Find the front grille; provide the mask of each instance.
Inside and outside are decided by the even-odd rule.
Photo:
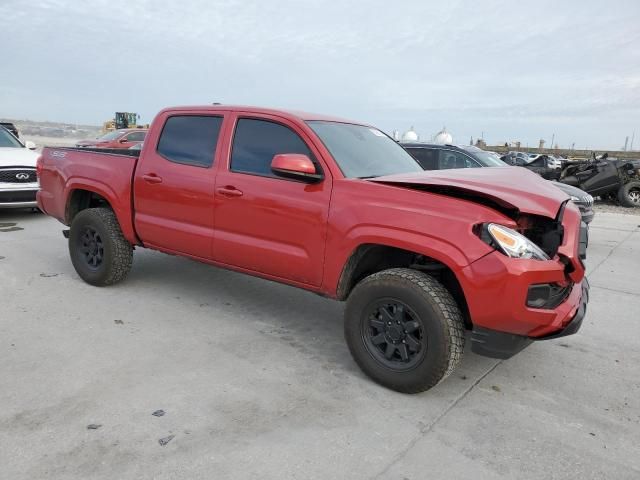
[[[4,203],[13,203],[28,202],[32,202],[36,200],[36,190],[26,191],[4,191],[0,190],[0,205]]]
[[[594,200],[592,196],[590,195],[585,195],[587,196],[580,197],[579,200],[574,200],[574,203],[578,205],[580,207],[590,208],[593,206]]]
[[[33,183],[37,182],[36,169],[24,168],[22,169],[4,169],[0,170],[0,183]]]

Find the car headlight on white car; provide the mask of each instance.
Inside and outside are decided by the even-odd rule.
[[[512,258],[542,260],[549,260],[550,258],[542,249],[526,237],[514,230],[505,226],[492,223],[486,224],[486,231],[489,235],[497,247],[506,255]]]

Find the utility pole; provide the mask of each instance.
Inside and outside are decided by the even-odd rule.
[[[633,151],[633,146],[635,134],[635,130],[632,134],[631,142],[630,145],[630,149],[628,150]]]
[[[555,133],[553,133],[552,136],[551,145],[550,143],[550,147],[553,151],[554,145]]]

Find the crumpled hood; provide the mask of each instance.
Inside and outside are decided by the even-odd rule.
[[[0,167],[7,167],[20,166],[35,167],[39,154],[29,149],[25,148],[0,147]]]
[[[487,168],[467,168],[429,171],[376,177],[369,180],[373,182],[399,186],[470,199],[477,198],[487,200],[503,208],[529,214],[555,218],[561,206],[569,197],[550,182],[544,179],[537,174],[521,167],[489,167]]]

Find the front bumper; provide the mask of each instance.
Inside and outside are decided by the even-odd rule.
[[[0,187],[0,209],[5,208],[28,208],[37,207],[36,195],[39,189],[38,183],[34,184],[28,183],[30,184],[2,184]]]
[[[580,300],[575,312],[565,326],[559,330],[543,336],[533,337],[508,333],[480,327],[474,327],[471,334],[471,339],[472,351],[477,354],[493,358],[506,359],[511,357],[519,352],[534,341],[546,340],[558,338],[576,333],[580,328],[586,314],[589,297],[589,284],[586,276],[582,282],[573,288],[580,292]]]

